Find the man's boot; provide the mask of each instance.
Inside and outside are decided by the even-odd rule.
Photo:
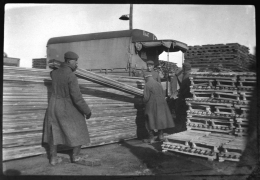
[[[81,145],[79,146],[77,146],[73,148],[72,157],[71,162],[74,163],[75,163],[84,159],[88,157],[88,155],[84,155],[80,156]]]
[[[62,159],[61,158],[57,156],[57,145],[50,145],[50,164],[54,166],[57,164],[61,163],[62,161]]]
[[[158,139],[159,141],[163,141],[164,140],[163,131],[164,130],[159,130],[158,133]]]
[[[148,139],[143,139],[143,142],[146,143],[152,143],[150,144],[154,143],[154,138],[153,131],[151,130],[149,130],[148,133],[149,136]]]
[[[154,137],[153,130],[150,130],[149,133],[149,143],[151,144],[155,142]]]

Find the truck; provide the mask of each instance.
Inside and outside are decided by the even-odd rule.
[[[57,37],[50,38],[47,43],[47,61],[54,59],[61,61],[64,61],[64,54],[68,51],[73,51],[79,55],[78,66],[83,69],[92,71],[98,73],[112,74],[126,76],[134,76],[134,72],[147,68],[146,61],[150,60],[154,61],[155,66],[159,66],[159,55],[163,52],[174,52],[181,51],[184,53],[188,48],[187,44],[172,39],[160,40],[152,33],[144,30],[136,29],[128,30],[104,32]]]

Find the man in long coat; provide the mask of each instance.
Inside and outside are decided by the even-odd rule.
[[[179,91],[177,103],[176,110],[177,121],[179,126],[178,131],[182,131],[186,129],[186,122],[187,114],[188,106],[186,105],[185,98],[190,98],[192,97],[192,93],[191,95],[190,90],[191,82],[189,78],[191,71],[191,65],[188,63],[183,63],[183,75],[181,85]]]
[[[145,74],[145,81],[146,81],[144,89],[144,95],[143,100],[145,104],[145,114],[147,117],[146,127],[149,133],[149,143],[153,143],[154,139],[153,130],[156,129],[159,131],[159,140],[163,140],[163,129],[175,127],[174,122],[167,103],[165,99],[165,95],[161,84],[154,80],[151,73],[147,72]]]
[[[54,165],[61,162],[61,159],[57,157],[57,144],[65,145],[73,148],[72,157],[72,163],[80,160],[79,154],[81,149],[81,145],[87,145],[90,141],[89,135],[86,123],[85,118],[89,119],[91,115],[91,111],[88,105],[83,98],[79,87],[77,78],[74,72],[77,67],[77,63],[78,55],[73,52],[68,52],[64,54],[65,62],[61,64],[60,68],[52,71],[51,73],[52,83],[52,92],[46,113],[44,130],[43,141],[49,144],[50,150],[50,164]]]

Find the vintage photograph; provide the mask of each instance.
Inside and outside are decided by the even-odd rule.
[[[4,9],[3,71],[2,154],[3,177],[20,176],[63,176],[68,177],[115,176],[120,179],[126,177],[168,179],[199,179],[216,180],[220,179],[251,180],[260,178],[259,137],[260,128],[259,119],[259,92],[257,85],[257,71],[259,64],[256,59],[256,9],[254,5],[152,4],[90,4],[6,3]]]

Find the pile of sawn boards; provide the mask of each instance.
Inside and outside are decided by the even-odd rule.
[[[256,74],[248,72],[215,73],[192,72],[190,76],[191,84],[191,88],[190,92],[193,94],[193,98],[186,98],[186,103],[189,107],[187,114],[187,131],[167,136],[165,141],[162,146],[164,151],[173,151],[196,156],[205,157],[211,160],[226,161],[224,160],[235,161],[239,161],[246,145],[248,122],[248,113],[251,95],[256,83]]]
[[[46,153],[46,151],[42,146],[42,135],[44,118],[51,92],[51,87],[50,70],[8,67],[4,66],[3,83],[3,161],[8,160],[31,156]],[[85,147],[100,145],[116,142],[122,139],[130,139],[136,137],[137,125],[136,118],[141,118],[143,109],[137,109],[140,100],[133,95],[85,80],[79,79],[79,84],[83,97],[90,107],[92,111],[92,115],[90,119],[86,120],[90,134],[91,144]],[[107,77],[132,86],[136,87],[144,84],[143,78],[115,76],[107,76]]]
[[[198,46],[189,46],[189,50],[185,52],[185,62],[189,62],[191,64],[192,68],[206,68],[212,66],[217,66],[221,64],[224,68],[231,69],[232,71],[239,72],[249,71],[251,63],[255,63],[255,59],[254,55],[250,54],[249,53],[249,48],[245,46],[241,45],[237,43],[229,43],[227,44],[214,44]]]
[[[41,58],[37,59],[33,59],[32,62],[32,68],[43,69],[47,69],[47,59],[45,58]]]

